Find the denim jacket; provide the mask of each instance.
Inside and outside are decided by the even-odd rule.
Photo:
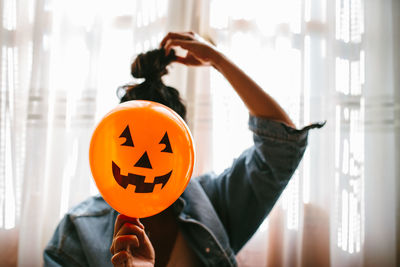
[[[186,189],[179,199],[173,204],[173,208],[177,215],[178,225],[187,242],[204,266],[237,266],[235,255],[252,236],[273,207],[298,165],[305,151],[309,129],[324,126],[320,124],[313,124],[300,130],[293,129],[281,123],[258,117],[250,116],[249,127],[254,134],[254,145],[242,153],[234,162],[232,166],[219,175],[207,174],[191,179]],[[101,196],[95,196],[78,205],[68,212],[59,224],[52,238],[44,251],[44,266],[112,266],[110,249],[117,212],[106,203]]]

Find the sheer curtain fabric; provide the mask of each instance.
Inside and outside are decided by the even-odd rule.
[[[88,162],[88,145],[95,125],[105,113],[119,102],[115,94],[117,86],[132,82],[129,72],[130,62],[136,54],[157,47],[166,32],[193,30],[214,41],[219,49],[236,62],[285,108],[297,126],[301,127],[315,121],[327,121],[325,128],[310,132],[309,146],[301,164],[274,209],[251,240],[237,256],[239,266],[397,266],[399,262],[399,190],[400,112],[400,59],[400,3],[395,0],[290,0],[272,1],[250,0],[183,0],[99,1],[3,0],[0,9],[0,167],[0,266],[41,266],[42,252],[60,219],[69,208],[97,192],[92,180]],[[220,172],[251,143],[251,134],[247,129],[248,112],[227,81],[215,70],[210,68],[195,69],[173,64],[164,82],[179,89],[188,106],[188,122],[196,141],[198,158],[195,174],[211,171]]]

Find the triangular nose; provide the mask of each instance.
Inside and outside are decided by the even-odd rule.
[[[146,150],[143,155],[141,157],[136,163],[134,166],[137,167],[147,168],[152,169],[151,163],[150,163]]]

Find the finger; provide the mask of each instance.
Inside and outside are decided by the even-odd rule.
[[[113,239],[110,249],[111,254],[113,254],[118,253],[118,252],[123,250],[132,251],[132,249],[137,248],[140,246],[139,240],[137,236],[135,235],[124,235],[122,236],[118,236]]]
[[[160,48],[161,47],[165,46],[166,42],[171,39],[191,40],[193,40],[194,36],[195,36],[193,32],[169,32],[163,39],[160,44]]]
[[[190,49],[194,47],[195,43],[194,41],[188,40],[171,39],[167,41],[164,47],[165,51],[166,56],[167,55],[169,54],[171,49],[175,46],[179,46],[182,48],[190,51]]]
[[[142,228],[144,228],[144,225],[141,223],[139,218],[131,217],[121,214],[119,214],[120,219],[137,225],[141,227]]]
[[[195,36],[193,32],[187,32],[183,33],[175,32],[169,32],[163,39],[160,44],[160,47],[166,46],[165,45],[168,40],[174,39],[189,40],[193,40],[194,35]]]
[[[112,244],[110,248],[110,251],[113,255],[116,251],[115,246],[115,238],[118,236],[131,235],[135,235],[139,236],[140,243],[144,241],[143,240],[145,234],[144,229],[144,225],[136,218],[131,218],[124,215],[118,215],[116,222],[116,225],[114,229],[114,238]]]
[[[127,251],[121,251],[111,257],[111,262],[113,263],[114,267],[124,267],[126,262],[128,261],[130,255],[129,254]]]
[[[138,225],[132,224],[127,222],[122,226],[116,235],[116,236],[133,235],[137,236],[138,237],[139,243],[142,243],[146,234],[143,228],[139,227]]]
[[[114,233],[114,237],[116,234],[122,226],[123,224],[127,222],[138,225],[142,228],[144,229],[144,227],[139,220],[139,219],[126,216],[127,215],[119,214],[115,222]]]
[[[126,235],[122,236],[117,236],[113,241],[113,247],[114,249],[113,254],[117,253],[123,250],[127,250],[128,252],[132,252],[134,248],[138,248],[140,244],[137,236],[133,235]]]
[[[138,241],[138,245],[136,248],[146,251],[151,254],[151,250],[153,254],[154,253],[154,249],[149,238],[146,234],[144,230],[136,225],[125,223],[121,228],[117,234],[117,236],[124,236],[131,235],[136,237]],[[117,252],[116,245],[116,243],[114,243],[114,252]]]

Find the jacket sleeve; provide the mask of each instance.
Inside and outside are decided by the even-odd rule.
[[[45,267],[53,267],[84,266],[88,266],[83,250],[80,243],[78,235],[74,226],[68,214],[62,220],[58,226],[52,238],[45,249],[43,254]]]
[[[271,210],[296,169],[304,153],[307,143],[308,129],[319,128],[324,124],[315,124],[296,130],[281,123],[258,117],[250,116],[249,127],[254,137],[254,145],[242,153],[234,162],[232,166],[219,175],[205,175],[199,178],[200,183],[209,197],[227,232],[230,240],[230,244],[236,254],[250,238]]]

